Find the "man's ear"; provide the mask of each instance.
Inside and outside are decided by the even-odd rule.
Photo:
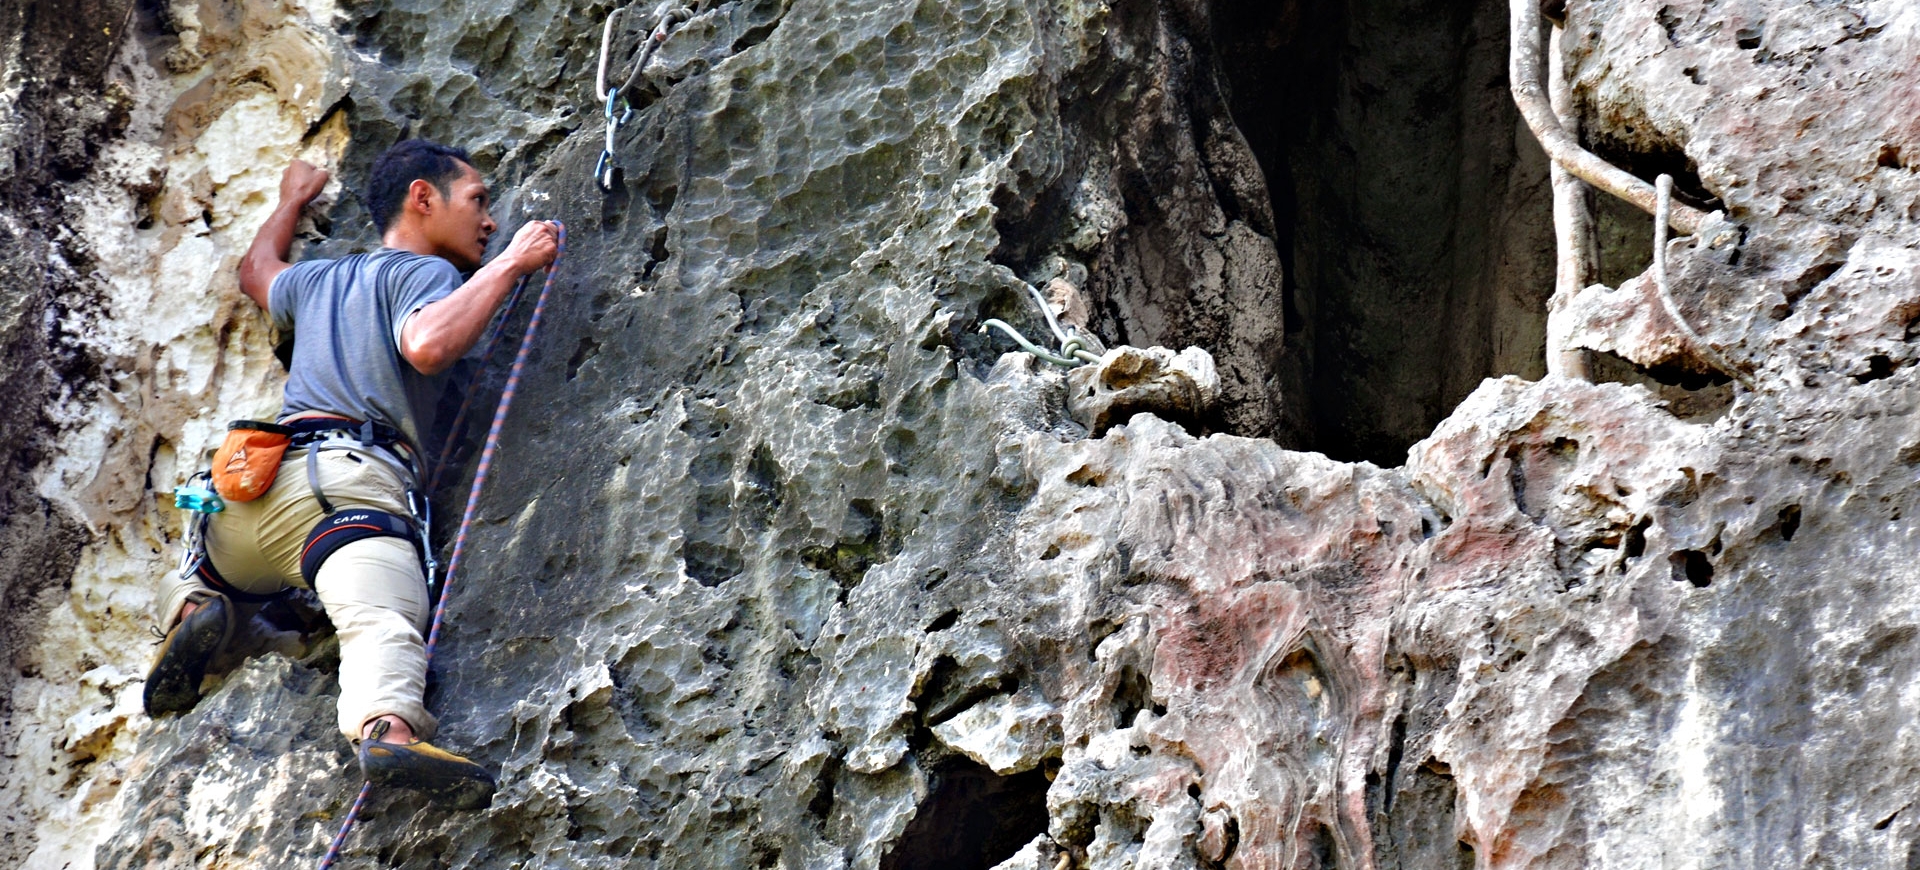
[[[408,210],[415,211],[424,216],[432,214],[433,210],[440,204],[441,197],[437,188],[429,182],[423,179],[416,179],[409,184],[406,200],[406,206]]]

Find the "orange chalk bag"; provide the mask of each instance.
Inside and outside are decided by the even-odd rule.
[[[280,464],[295,431],[291,428],[268,422],[242,420],[229,423],[227,435],[213,458],[211,473],[214,488],[224,500],[236,502],[252,501],[263,495],[273,484]]]

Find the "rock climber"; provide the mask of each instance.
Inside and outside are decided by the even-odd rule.
[[[492,232],[488,187],[464,150],[414,138],[388,148],[373,164],[367,202],[384,247],[374,253],[288,263],[297,220],[328,181],[328,172],[295,159],[281,175],[278,203],[239,265],[240,291],[267,311],[277,329],[294,331],[294,348],[278,424],[251,424],[287,434],[285,452],[263,493],[207,517],[202,560],[162,585],[157,614],[166,632],[143,692],[149,715],[184,712],[197,703],[207,665],[234,633],[236,601],[255,601],[299,587],[312,588],[336,628],[340,646],[338,728],[356,745],[359,763],[370,782],[414,789],[452,807],[471,809],[489,805],[495,781],[482,765],[427,743],[438,723],[423,704],[427,661],[423,638],[431,614],[416,499],[421,443],[448,368],[474,345],[518,279],[552,264],[557,252],[557,228],[541,220],[522,225],[502,254],[481,265]]]

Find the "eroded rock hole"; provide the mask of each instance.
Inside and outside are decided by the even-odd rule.
[[[1623,556],[1628,559],[1638,558],[1644,555],[1646,544],[1646,534],[1652,523],[1652,517],[1643,517],[1634,524],[1623,536],[1621,548]]]
[[[1382,0],[1215,0],[1211,32],[1233,119],[1258,164],[1270,195],[1286,310],[1285,348],[1268,373],[1283,386],[1293,372],[1295,394],[1284,398],[1275,432],[1339,459],[1399,465],[1409,444],[1423,437],[1486,377],[1510,374],[1531,378],[1544,374],[1544,313],[1553,282],[1551,207],[1544,157],[1517,122],[1506,79],[1507,4],[1498,0],[1430,0],[1415,6]]]
[[[1373,820],[1377,834],[1378,865],[1385,867],[1421,867],[1466,870],[1474,866],[1470,847],[1435,836],[1435,832],[1456,830],[1458,824],[1456,786],[1449,765],[1429,756],[1425,761],[1413,766],[1393,792],[1396,799],[1377,813]]]
[[[936,658],[926,682],[916,695],[924,724],[930,726],[940,724],[984,699],[997,694],[1012,694],[1018,691],[1020,684],[1019,677],[1004,675],[981,679],[960,666],[952,657],[943,655]]]
[[[1777,513],[1779,534],[1784,541],[1792,541],[1801,524],[1802,508],[1796,504],[1781,508]]]
[[[957,757],[934,770],[931,791],[891,852],[881,861],[881,870],[986,870],[1004,861],[1047,829],[1046,793],[1049,781],[1040,769],[1004,777],[973,761]]]
[[[1311,841],[1311,848],[1315,864],[1322,870],[1336,870],[1339,866],[1337,841],[1330,827],[1324,824],[1315,825]]]
[[[1683,580],[1698,588],[1706,588],[1711,584],[1714,574],[1714,569],[1709,557],[1704,553],[1691,549],[1674,552],[1669,558],[1672,568],[1672,576],[1675,581]]]
[[[1164,713],[1165,707],[1155,704],[1152,695],[1153,690],[1149,677],[1138,669],[1128,666],[1123,668],[1119,676],[1112,700],[1115,717],[1114,728],[1130,728],[1141,711],[1152,710],[1157,713]]]
[[[1889,377],[1894,373],[1896,366],[1889,357],[1883,354],[1876,354],[1869,357],[1866,363],[1866,371],[1852,376],[1856,383],[1864,384]]]
[[[1594,352],[1589,356],[1593,381],[1600,383],[1617,383],[1638,385],[1644,387],[1665,403],[1667,410],[1680,419],[1694,423],[1710,423],[1718,420],[1730,409],[1734,396],[1732,379],[1721,372],[1697,372],[1674,366],[1641,366],[1610,352]]]

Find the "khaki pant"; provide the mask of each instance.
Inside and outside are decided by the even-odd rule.
[[[410,541],[381,536],[355,541],[337,549],[317,571],[314,590],[336,629],[340,645],[338,728],[351,739],[359,739],[362,724],[381,715],[394,715],[406,721],[421,739],[431,738],[438,722],[423,706],[427,659],[423,642],[431,605],[417,550]],[[305,587],[299,568],[301,551],[310,532],[324,516],[308,482],[305,449],[289,450],[269,491],[251,502],[228,502],[224,511],[209,518],[206,546],[213,568],[232,586],[248,593],[269,594],[291,587]],[[394,466],[368,449],[326,449],[317,456],[318,475],[324,494],[337,510],[361,507],[407,516],[405,478]],[[158,614],[162,625],[171,626],[189,597],[216,593],[193,576],[169,575],[162,589]]]

